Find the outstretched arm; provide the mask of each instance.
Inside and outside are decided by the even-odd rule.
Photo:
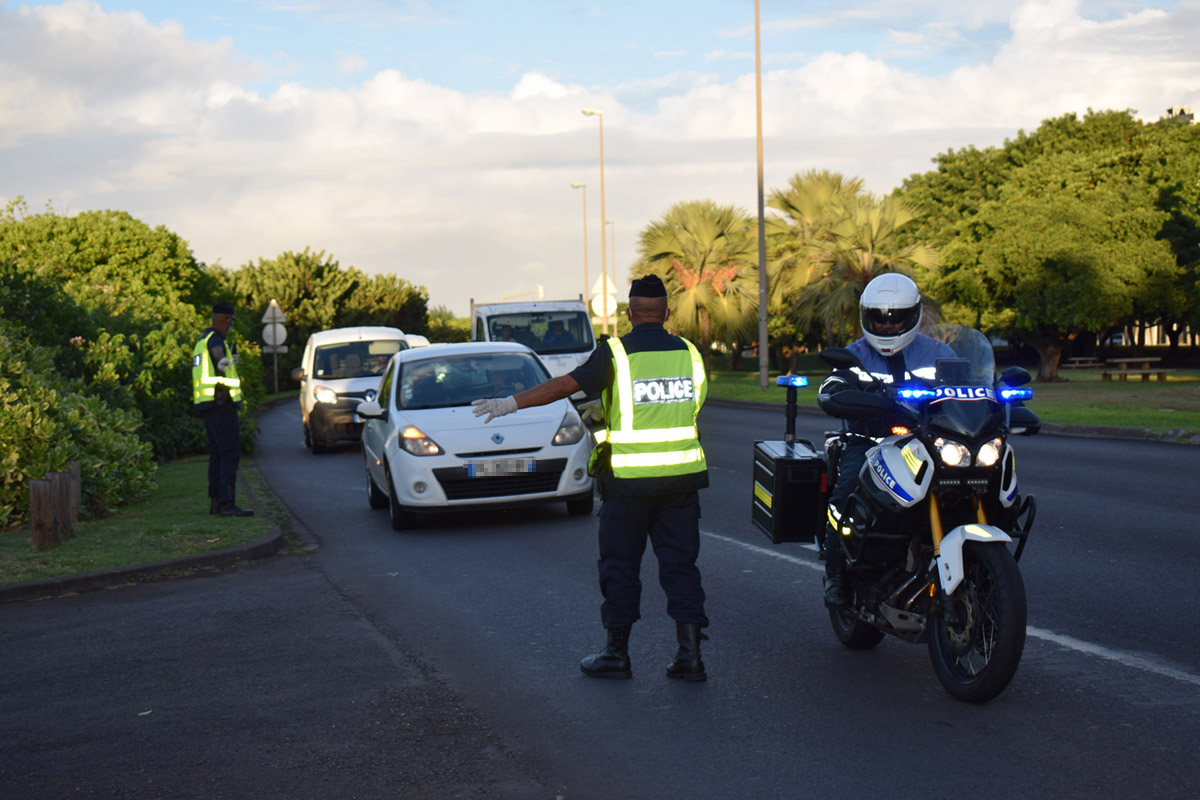
[[[489,415],[484,424],[495,418],[514,412],[520,408],[545,405],[569,396],[581,388],[575,379],[568,375],[558,377],[515,395],[501,398],[484,399],[473,401],[475,416]]]

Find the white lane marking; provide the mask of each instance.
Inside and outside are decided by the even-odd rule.
[[[1066,648],[1085,653],[1116,662],[1125,666],[1200,686],[1200,677],[1136,654],[1111,649],[1035,627],[1027,627],[1027,635],[1042,639]]]
[[[1141,655],[1112,649],[1040,628],[1029,626],[1026,635],[1075,651],[1118,663],[1124,666],[1152,673],[1161,676],[1200,686],[1200,676],[1161,663]],[[805,558],[800,558],[709,531],[701,530],[702,535],[735,545],[760,555],[764,555],[824,573],[824,565]],[[804,545],[815,552],[815,545]]]

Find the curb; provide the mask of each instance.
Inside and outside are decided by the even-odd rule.
[[[228,567],[240,561],[265,558],[273,555],[282,548],[284,541],[283,533],[277,530],[267,534],[255,541],[229,548],[127,567],[117,567],[75,575],[60,576],[33,581],[0,586],[0,603],[46,599],[93,590],[109,588],[129,583],[139,579],[148,580],[169,572],[181,569],[213,567]]]
[[[1200,445],[1200,434],[1188,435],[1188,431],[1181,429],[1174,429],[1164,433],[1147,429],[1128,427],[1083,425],[1043,422],[1038,435],[1066,436],[1082,438],[1106,438],[1128,440],[1160,441],[1170,443]],[[778,410],[782,413],[786,405],[777,402],[732,400],[711,397],[705,400],[706,404],[720,407],[762,410]],[[826,417],[824,412],[816,408],[797,405],[797,413],[802,414]],[[835,418],[828,417],[832,422]]]

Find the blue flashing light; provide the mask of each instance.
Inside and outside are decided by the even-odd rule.
[[[898,391],[899,396],[905,400],[924,400],[934,398],[938,393],[932,389],[920,388],[905,388]]]
[[[794,388],[800,388],[808,386],[808,379],[806,376],[794,375],[785,375],[777,378],[776,382],[777,386],[784,386]]]
[[[1010,388],[1006,387],[999,390],[999,395],[1002,401],[1009,402],[1019,400],[1027,400],[1033,398],[1033,390],[1030,388]]]

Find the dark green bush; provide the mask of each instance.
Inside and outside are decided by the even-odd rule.
[[[29,518],[29,480],[42,478],[47,471],[67,470],[73,460],[80,462],[84,511],[94,516],[113,506],[130,501],[151,488],[156,467],[151,447],[136,435],[142,421],[136,412],[108,406],[100,397],[87,392],[82,381],[63,378],[54,368],[54,351],[18,337],[11,324],[0,319],[0,454],[0,529],[20,524]]]

